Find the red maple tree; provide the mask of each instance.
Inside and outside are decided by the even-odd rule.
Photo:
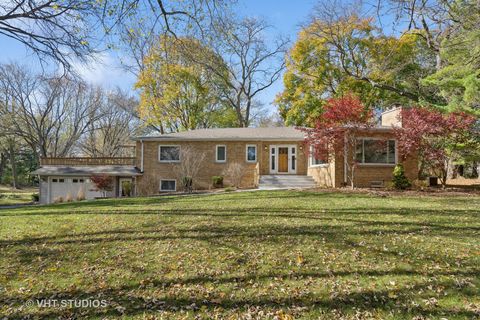
[[[346,175],[351,187],[354,188],[354,184],[355,168],[357,164],[354,151],[356,147],[357,139],[359,133],[373,127],[373,111],[364,105],[356,96],[350,94],[342,97],[329,99],[324,106],[322,115],[316,120],[314,128],[306,128],[302,129],[306,134],[306,144],[310,146],[315,157],[322,160],[326,161],[330,158],[332,153],[339,155],[343,155],[345,159]]]
[[[400,115],[402,123],[402,127],[394,128],[400,154],[403,160],[408,157],[414,155],[418,155],[420,163],[420,171],[426,171],[437,176],[440,180],[443,187],[445,187],[449,168],[455,155],[455,147],[469,139],[469,134],[475,122],[475,117],[465,113],[455,112],[457,113],[444,114],[439,111],[418,107],[412,107],[401,111]]]
[[[96,188],[103,193],[103,197],[106,197],[106,192],[109,191],[113,190],[113,180],[112,176],[108,176],[108,175],[103,174],[101,175],[94,175],[90,177],[91,181],[95,184]]]

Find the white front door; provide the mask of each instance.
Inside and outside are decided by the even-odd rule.
[[[270,155],[269,159],[270,163],[270,174],[295,174],[297,165],[297,145],[270,145],[269,149]]]

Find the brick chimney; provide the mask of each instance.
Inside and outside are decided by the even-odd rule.
[[[381,126],[385,126],[389,127],[393,126],[397,126],[401,127],[402,123],[400,118],[401,110],[402,112],[402,107],[398,105],[397,105],[381,113]]]

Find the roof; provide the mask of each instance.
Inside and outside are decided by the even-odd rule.
[[[133,140],[171,141],[252,141],[302,141],[305,137],[304,133],[300,130],[294,127],[263,127],[261,128],[228,128],[206,129],[199,129],[175,133],[171,133],[153,136],[134,137]]]
[[[94,175],[103,174],[111,176],[137,176],[142,174],[139,169],[132,166],[117,166],[113,165],[99,166],[49,166],[51,165],[41,167],[31,173],[31,174],[53,176],[73,176]]]

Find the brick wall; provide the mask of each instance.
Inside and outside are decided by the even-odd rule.
[[[373,181],[382,181],[385,185],[392,180],[393,174],[394,164],[358,164],[355,170],[355,174],[354,179],[356,187],[370,187]],[[401,157],[397,148],[397,154],[398,162],[403,164],[405,169],[405,173],[408,179],[412,181],[416,179],[418,175],[418,162],[416,158],[411,157],[402,162]],[[344,185],[344,156],[335,156],[335,186],[339,187]],[[366,137],[388,139],[395,139],[394,133],[390,131],[383,132],[370,132],[360,135],[362,137]]]
[[[269,174],[269,145],[278,144],[298,145],[297,143],[284,141],[276,142],[240,141],[208,141],[172,142],[144,141],[144,175],[137,179],[138,185],[146,184],[153,185],[148,192],[142,192],[139,187],[139,194],[151,194],[159,192],[160,179],[177,179],[177,190],[179,187],[179,179],[176,175],[175,168],[179,164],[171,163],[163,163],[159,162],[159,145],[177,145],[190,147],[197,152],[205,154],[205,158],[201,167],[197,178],[194,182],[195,189],[208,189],[212,188],[212,176],[224,175],[224,171],[227,167],[229,163],[236,162],[245,166],[244,174],[241,185],[242,188],[253,188],[258,186],[258,175]],[[302,151],[297,145],[297,174],[307,174],[307,169],[306,158],[302,146]],[[257,157],[258,163],[250,163],[246,161],[246,145],[257,145]],[[215,160],[216,145],[226,145],[226,163],[217,163]],[[141,143],[137,141],[136,153],[137,163],[137,167],[141,169]],[[224,186],[232,185],[228,177],[224,177]]]

